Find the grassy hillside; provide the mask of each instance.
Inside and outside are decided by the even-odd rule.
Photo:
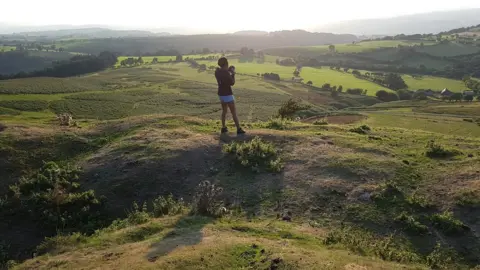
[[[76,244],[73,237],[64,239],[67,245],[52,245],[49,251],[58,255],[50,256],[41,256],[13,269],[47,269],[53,267],[61,269],[78,268],[94,268],[100,265],[105,268],[127,269],[133,263],[136,269],[148,269],[152,268],[171,269],[241,269],[246,268],[265,269],[334,269],[425,269],[418,265],[404,265],[356,255],[337,249],[330,249],[322,243],[326,232],[313,228],[309,229],[304,225],[261,221],[245,222],[241,220],[227,219],[215,221],[207,218],[182,216],[175,216],[166,218],[152,220],[145,224],[114,232],[102,232],[91,238],[80,237],[82,243]],[[80,256],[85,253],[98,254],[90,257]],[[100,246],[100,242],[106,243]]]
[[[335,44],[335,49],[337,53],[352,53],[365,52],[378,49],[379,48],[395,48],[399,46],[399,45],[406,46],[420,45],[423,42],[416,41],[388,40],[383,41],[368,41],[360,42],[353,44]],[[315,46],[293,47],[271,48],[263,50],[266,54],[287,57],[296,57],[298,54],[306,56],[315,56],[320,54],[324,54],[329,52],[329,45],[324,45],[322,46]],[[435,42],[427,41],[423,41],[424,45],[433,45]]]
[[[265,269],[410,269],[468,269],[480,264],[479,210],[480,186],[473,180],[479,177],[480,126],[477,117],[465,116],[477,110],[477,103],[448,103],[437,100],[384,103],[380,106],[366,107],[380,101],[372,97],[341,94],[337,97],[316,87],[324,81],[345,87],[366,88],[366,81],[355,78],[352,74],[326,69],[302,68],[301,76],[314,82],[314,86],[284,81],[271,81],[260,78],[255,73],[275,72],[288,79],[294,69],[273,64],[240,63],[232,61],[238,72],[235,88],[237,108],[246,135],[220,134],[220,110],[212,71],[200,72],[184,63],[161,64],[112,69],[81,77],[61,79],[41,78],[5,81],[0,99],[0,154],[8,158],[0,160],[0,221],[2,263],[9,259],[19,260],[18,269],[127,268],[193,269],[242,268]],[[61,166],[76,165],[81,168],[77,175],[61,174],[65,179],[45,189],[50,178],[38,176],[45,161],[53,161]],[[294,114],[295,121],[271,118],[290,97],[309,107]],[[71,113],[76,124],[60,126],[55,113]],[[213,194],[207,213],[201,194]],[[222,190],[203,185],[207,180]],[[230,120],[227,125],[234,130]]]
[[[448,42],[450,43],[445,43],[439,44],[432,46],[426,46],[422,48],[417,48],[417,51],[426,53],[435,56],[441,56],[439,57],[447,56],[445,57],[464,55],[472,54],[480,52],[480,48],[476,46],[461,44],[453,42]]]

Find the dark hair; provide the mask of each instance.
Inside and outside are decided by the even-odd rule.
[[[218,61],[218,65],[221,67],[228,66],[228,61],[225,57],[221,57]]]

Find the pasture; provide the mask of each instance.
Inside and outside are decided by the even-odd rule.
[[[6,46],[0,45],[0,52],[6,52],[11,51],[16,49],[15,47],[11,46]]]
[[[462,81],[439,77],[427,76],[413,77],[409,75],[402,75],[403,78],[408,86],[408,89],[413,90],[423,89],[442,90],[446,88],[454,92],[461,92],[467,89],[466,85]]]
[[[346,73],[339,71],[332,70],[328,67],[317,68],[305,67],[301,69],[300,77],[304,79],[304,84],[312,80],[313,86],[320,87],[327,83],[331,84],[331,86],[343,86],[344,91],[350,88],[360,88],[370,90],[366,93],[370,96],[374,96],[377,90],[384,89],[386,88],[372,82],[356,78],[350,73]],[[266,62],[262,64],[254,63],[241,63],[234,59],[229,60],[230,65],[235,65],[237,73],[242,74],[247,74],[253,76],[258,76],[258,74],[269,73],[276,73],[280,75],[281,80],[291,81],[295,67],[282,66],[274,63]],[[207,66],[216,65],[214,61],[201,61],[198,63],[205,63]]]
[[[394,48],[400,46],[410,46],[419,45],[423,42],[421,41],[384,40],[386,41],[368,41],[360,42],[353,44],[334,44],[337,53],[353,53],[366,52],[375,50],[379,48]],[[271,55],[287,57],[295,57],[300,54],[300,55],[313,57],[322,54],[329,53],[329,45],[322,45],[320,46],[309,46],[285,47],[271,48],[262,50],[265,53]],[[424,45],[432,45],[436,42],[428,41],[423,41]]]

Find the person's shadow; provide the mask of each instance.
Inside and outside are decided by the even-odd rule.
[[[179,219],[176,223],[173,230],[165,235],[161,240],[152,244],[149,251],[147,255],[147,259],[152,262],[156,260],[160,257],[167,255],[174,250],[179,247],[186,246],[193,246],[200,243],[203,238],[203,233],[202,231],[205,226],[213,220],[212,218],[203,216],[187,215]]]

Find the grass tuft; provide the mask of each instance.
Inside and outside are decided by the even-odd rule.
[[[455,149],[448,149],[441,145],[436,143],[433,141],[429,141],[426,146],[426,150],[425,155],[430,158],[447,158],[455,156],[461,154],[461,152]]]

